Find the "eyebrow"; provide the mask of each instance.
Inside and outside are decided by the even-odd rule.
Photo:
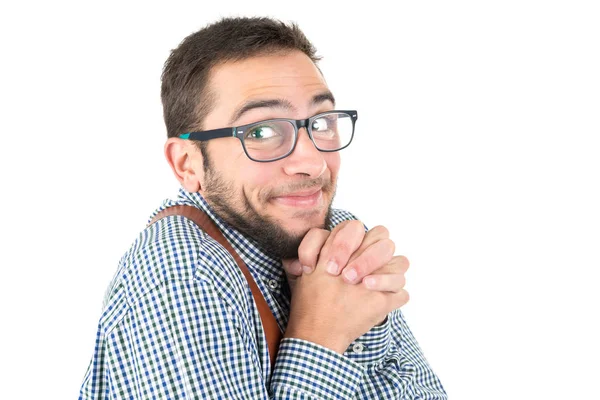
[[[243,104],[235,111],[231,120],[230,119],[230,124],[232,124],[236,121],[245,113],[253,109],[262,108],[278,108],[286,110],[294,110],[295,108],[287,99],[271,99],[269,100],[252,100]],[[329,101],[335,106],[335,99],[333,95],[330,91],[326,91],[316,95],[311,100],[310,105],[313,106]]]

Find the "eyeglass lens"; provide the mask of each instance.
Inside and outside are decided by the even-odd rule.
[[[295,126],[290,121],[271,121],[257,124],[246,130],[243,139],[246,150],[251,158],[264,161],[279,158],[290,152],[294,145]],[[331,113],[322,115],[311,121],[310,129],[316,146],[319,150],[330,151],[335,151],[347,146],[352,138],[353,130],[353,123],[350,115],[343,113]]]

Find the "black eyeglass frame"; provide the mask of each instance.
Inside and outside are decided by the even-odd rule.
[[[322,152],[337,152],[349,146],[353,139],[357,117],[357,110],[332,110],[321,113],[305,119],[298,120],[282,118],[271,119],[255,122],[241,126],[222,128],[204,131],[197,131],[180,134],[178,138],[191,140],[204,141],[220,138],[235,137],[239,139],[248,158],[257,162],[273,162],[284,158],[290,155],[294,151],[297,141],[299,128],[306,128],[309,137],[317,149]],[[285,121],[289,122],[295,127],[295,131],[293,144],[289,152],[279,157],[266,160],[258,160],[251,157],[246,149],[243,137],[247,130],[257,125],[277,121]],[[352,124],[352,133],[350,139],[346,145],[336,150],[325,150],[318,147],[312,135],[312,130],[311,125],[313,121],[327,114],[346,114],[351,118]]]

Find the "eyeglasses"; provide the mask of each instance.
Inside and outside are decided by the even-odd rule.
[[[269,162],[279,160],[286,157],[292,153],[297,142],[299,128],[306,128],[309,137],[317,149],[322,152],[336,152],[348,146],[353,139],[355,124],[357,117],[357,111],[346,111],[332,110],[302,120],[286,119],[280,118],[261,121],[241,126],[216,129],[212,130],[191,132],[179,135],[180,138],[185,139],[204,141],[218,138],[235,137],[239,139],[247,156],[253,161],[262,162]]]

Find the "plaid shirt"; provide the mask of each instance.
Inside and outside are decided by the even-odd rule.
[[[392,312],[383,325],[375,327],[352,343],[344,355],[304,340],[288,338],[282,340],[272,373],[260,316],[249,287],[241,271],[229,253],[191,221],[179,216],[171,216],[160,220],[144,230],[121,260],[116,275],[108,289],[97,333],[95,350],[80,391],[80,399],[424,399],[447,399],[442,385],[428,364],[399,310]],[[200,208],[210,216],[247,265],[283,332],[288,322],[291,297],[281,262],[270,257],[215,215],[201,195],[180,189],[178,200],[167,200],[152,215],[169,206],[187,204]],[[341,221],[356,218],[347,212],[334,209],[330,229]]]

